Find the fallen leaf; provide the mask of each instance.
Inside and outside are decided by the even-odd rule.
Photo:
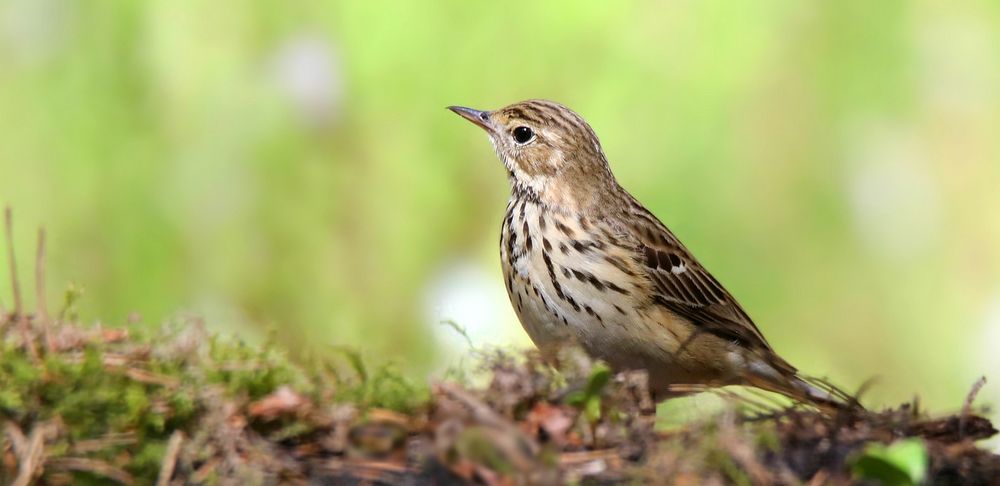
[[[282,415],[300,412],[311,405],[310,400],[287,386],[281,386],[269,395],[249,405],[248,411],[251,416],[267,419],[272,419]]]

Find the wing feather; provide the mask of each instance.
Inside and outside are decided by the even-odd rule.
[[[653,285],[653,302],[690,321],[698,328],[749,348],[764,352],[775,360],[779,367],[794,371],[793,367],[776,355],[758,328],[736,300],[697,260],[672,233],[651,213],[633,200],[630,217],[623,219],[632,225],[623,229],[627,234],[618,237],[634,243],[635,258]]]

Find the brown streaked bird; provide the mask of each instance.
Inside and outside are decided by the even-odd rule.
[[[500,249],[504,278],[509,297],[527,334],[544,353],[572,341],[619,370],[647,370],[651,391],[658,399],[669,397],[678,385],[709,386],[748,385],[779,393],[827,409],[858,406],[852,398],[834,388],[807,380],[773,350],[755,324],[729,292],[706,270],[662,222],[620,186],[613,175],[596,134],[583,118],[561,104],[543,100],[527,100],[490,112],[452,105],[449,109],[485,130],[505,167],[512,190],[501,228]]]

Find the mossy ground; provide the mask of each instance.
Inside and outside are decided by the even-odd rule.
[[[932,421],[912,405],[877,413],[853,413],[830,417],[807,409],[752,406],[745,400],[701,421],[668,430],[655,430],[647,416],[651,407],[640,376],[615,376],[605,367],[571,351],[556,362],[543,362],[536,354],[478,353],[482,387],[457,378],[428,386],[411,383],[389,368],[367,369],[359,355],[342,351],[294,363],[275,345],[252,346],[208,334],[197,321],[177,321],[153,333],[85,326],[72,322],[52,323],[49,343],[38,318],[6,314],[0,360],[0,418],[5,421],[0,478],[5,484],[125,484],[424,483],[547,484],[564,483],[599,484],[652,482],[745,484],[846,483],[867,477],[886,482],[988,483],[1000,473],[1000,457],[976,447],[974,441],[996,433],[987,421],[969,412]],[[26,336],[35,342],[37,358],[23,342]]]

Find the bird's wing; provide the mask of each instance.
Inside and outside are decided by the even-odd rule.
[[[775,354],[757,327],[735,299],[695,258],[671,232],[651,213],[633,200],[625,229],[634,245],[635,259],[653,284],[653,302],[692,322],[696,328],[734,342],[750,349],[758,350],[777,359],[779,368],[794,369]]]

